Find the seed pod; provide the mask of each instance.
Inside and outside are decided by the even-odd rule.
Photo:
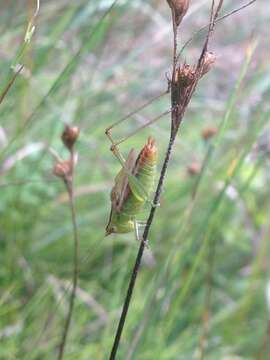
[[[70,160],[61,160],[63,161],[59,161],[54,165],[53,172],[54,175],[63,179],[67,179],[71,176],[72,170],[72,165]]]
[[[189,7],[190,0],[167,0],[168,3],[172,10],[172,11],[176,25],[179,26]]]
[[[171,83],[171,100],[174,114],[178,112],[177,108],[181,107],[187,97],[188,92],[192,87],[196,80],[196,71],[194,67],[187,64],[183,64],[178,67],[177,67],[175,71],[175,75]]]
[[[195,176],[199,174],[201,170],[201,164],[199,162],[195,161],[194,161],[187,167],[187,171],[190,176]]]
[[[64,131],[63,132],[61,137],[63,142],[66,147],[70,150],[72,149],[79,135],[80,131],[81,130],[77,127],[72,127],[66,126]]]
[[[216,61],[216,56],[211,52],[206,52],[203,60],[202,75],[202,76],[209,72],[212,66]]]
[[[192,84],[195,79],[196,75],[196,73],[195,69],[191,66],[187,64],[182,64],[184,65],[180,65],[176,70],[175,75],[175,83],[176,83],[182,87],[187,87]]]
[[[149,137],[147,143],[143,148],[135,161],[133,149],[130,153],[125,165],[125,169],[121,169],[115,180],[115,184],[111,193],[111,200],[112,204],[109,222],[106,228],[106,235],[113,233],[127,233],[134,230],[134,221],[139,213],[141,213],[153,189],[156,171],[157,155],[157,149],[153,138]],[[128,169],[132,175],[130,177],[127,173]]]
[[[203,129],[201,135],[204,140],[207,140],[213,137],[217,134],[218,130],[216,127],[208,127]]]

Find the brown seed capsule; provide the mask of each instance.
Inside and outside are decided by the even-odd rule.
[[[203,64],[202,72],[202,76],[209,72],[212,66],[216,61],[216,56],[211,52],[206,52],[204,57]]]
[[[179,26],[189,7],[190,0],[167,0],[168,3],[172,10],[172,14],[173,13],[176,25]]]
[[[195,78],[196,74],[196,73],[193,67],[187,64],[183,64],[176,69],[175,77],[175,83],[176,83],[184,87],[187,87],[192,84]]]
[[[70,160],[62,160],[64,161],[59,161],[54,165],[53,172],[54,175],[61,178],[66,180],[67,179],[71,176],[72,170],[72,165]]]
[[[66,126],[64,131],[63,132],[61,137],[63,142],[66,147],[70,150],[72,149],[79,135],[80,131],[81,130],[77,127],[72,127]]]
[[[204,129],[203,128],[201,135],[204,140],[207,140],[213,137],[217,134],[218,130],[216,127],[208,127]]]
[[[199,174],[201,170],[201,164],[196,161],[194,161],[187,167],[187,171],[190,176],[195,176]]]

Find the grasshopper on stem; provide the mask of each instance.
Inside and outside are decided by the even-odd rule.
[[[133,148],[128,155],[127,160],[124,159],[119,150],[118,146],[136,133],[154,123],[165,115],[170,113],[171,109],[151,120],[134,132],[125,138],[115,142],[112,137],[111,130],[118,125],[162,96],[169,93],[170,89],[169,86],[167,91],[156,97],[145,104],[135,111],[129,114],[106,129],[105,133],[112,144],[111,150],[121,164],[122,168],[115,178],[115,183],[111,192],[111,210],[109,220],[106,229],[106,235],[114,233],[126,233],[134,231],[137,239],[140,238],[140,224],[137,220],[137,216],[143,211],[146,204],[149,200],[151,193],[153,190],[156,172],[157,158],[157,148],[155,144],[155,140],[151,137],[148,138],[147,142],[137,157]]]
[[[138,233],[136,217],[143,209],[153,189],[156,171],[157,155],[157,149],[153,138],[149,137],[147,142],[141,151],[137,158],[133,149],[129,153],[123,167],[115,178],[115,184],[111,192],[111,211],[109,221],[106,230],[106,235],[113,233],[127,233],[136,230],[136,235]]]

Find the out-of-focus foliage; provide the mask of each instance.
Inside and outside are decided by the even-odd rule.
[[[25,66],[0,108],[0,359],[48,360],[55,359],[67,308],[72,271],[73,245],[70,212],[63,184],[51,174],[53,160],[49,151],[50,146],[63,157],[68,157],[59,139],[65,122],[81,127],[81,136],[77,149],[79,156],[75,179],[77,212],[81,245],[79,289],[65,359],[107,359],[109,354],[130,274],[138,247],[133,234],[104,237],[110,206],[109,195],[113,179],[121,167],[110,151],[104,131],[110,124],[165,90],[167,86],[165,73],[170,70],[172,38],[169,9],[165,0],[137,1],[120,1],[105,15],[113,1],[42,1],[36,23],[36,31],[28,48],[19,59]],[[217,66],[200,84],[180,131],[161,201],[149,238],[149,246],[140,272],[119,353],[119,359],[164,360],[199,359],[204,348],[206,360],[228,359],[269,359],[268,336],[269,300],[269,164],[270,142],[269,117],[269,94],[270,90],[268,28],[270,9],[268,1],[260,0],[251,8],[220,23],[210,46],[218,57]],[[34,1],[7,1],[1,0],[0,89],[4,87],[11,75],[10,71],[24,38],[27,22],[34,10]],[[169,134],[169,115],[165,117],[121,145],[121,150],[126,157],[130,147],[140,150],[148,135],[155,137],[159,150],[159,169]],[[112,131],[118,140],[169,108],[169,97],[165,96]],[[194,31],[207,23],[210,1],[194,0],[184,21],[179,40],[184,43]],[[192,63],[198,53],[204,36],[200,33],[185,52],[182,59]],[[206,141],[201,134],[204,128],[221,128],[214,138]],[[225,10],[229,11],[239,4],[232,0],[226,2]]]

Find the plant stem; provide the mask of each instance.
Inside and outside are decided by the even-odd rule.
[[[206,277],[206,292],[204,302],[204,308],[202,318],[202,333],[200,337],[199,346],[200,351],[199,358],[201,360],[205,360],[207,342],[209,333],[209,320],[211,313],[211,306],[213,287],[213,275],[215,266],[215,262],[216,250],[217,242],[213,241],[210,245],[208,249],[207,262],[208,267]]]
[[[180,122],[175,129],[173,125],[174,121],[175,113],[173,110],[171,113],[172,122],[171,123],[171,133],[170,138],[165,156],[162,167],[152,206],[149,214],[140,245],[135,262],[131,275],[130,280],[121,314],[117,329],[115,336],[113,345],[110,356],[110,360],[114,360],[116,356],[119,346],[128,311],[136,281],[138,272],[140,267],[147,240],[148,235],[154,218],[157,206],[158,206],[162,190],[172,151],[175,139],[179,129]],[[177,27],[175,21],[174,13],[172,11],[173,37],[173,55],[172,62],[173,66],[172,73],[172,78],[174,81],[175,76],[177,61],[176,57],[177,53]],[[171,101],[171,105],[173,109],[174,100],[172,95]]]
[[[60,360],[63,358],[65,346],[73,312],[76,293],[78,280],[79,268],[79,244],[78,229],[76,217],[76,213],[74,201],[73,182],[73,168],[72,171],[72,177],[70,180],[66,180],[65,182],[67,190],[69,196],[69,200],[71,212],[73,230],[74,240],[73,264],[74,267],[73,270],[72,289],[70,299],[68,312],[61,340],[57,359]],[[74,155],[72,151],[71,156],[72,160],[72,164],[74,164]]]
[[[219,13],[225,0],[219,0],[218,4],[215,7],[215,0],[212,1],[210,16],[210,21],[208,25],[208,29],[199,59],[195,68],[195,77],[192,82],[188,85],[181,84],[176,76],[177,63],[179,58],[177,55],[177,25],[175,21],[174,10],[172,10],[173,32],[173,71],[171,85],[171,134],[165,157],[160,175],[153,202],[143,235],[131,276],[123,307],[110,356],[109,360],[114,360],[116,357],[131,300],[141,262],[146,244],[149,231],[152,224],[159,201],[172,152],[175,139],[178,133],[179,128],[184,116],[186,110],[200,80],[209,70],[204,71],[204,70],[209,41],[218,20]],[[254,0],[243,7],[244,8],[257,0]]]
[[[17,77],[20,73],[22,70],[24,66],[25,65],[20,65],[18,69],[14,74],[7,84],[4,89],[0,95],[0,104],[2,103],[7,94],[14,83]]]
[[[132,272],[122,311],[111,352],[110,356],[110,360],[115,360],[116,356],[119,346],[122,333],[125,323],[136,280],[137,276],[141,263],[142,258],[147,241],[147,239],[151,225],[152,224],[159,201],[163,186],[164,181],[171,155],[175,139],[177,132],[173,132],[171,135],[162,168],[155,194],[153,204],[144,231],[142,240],[139,248],[134,266]]]

